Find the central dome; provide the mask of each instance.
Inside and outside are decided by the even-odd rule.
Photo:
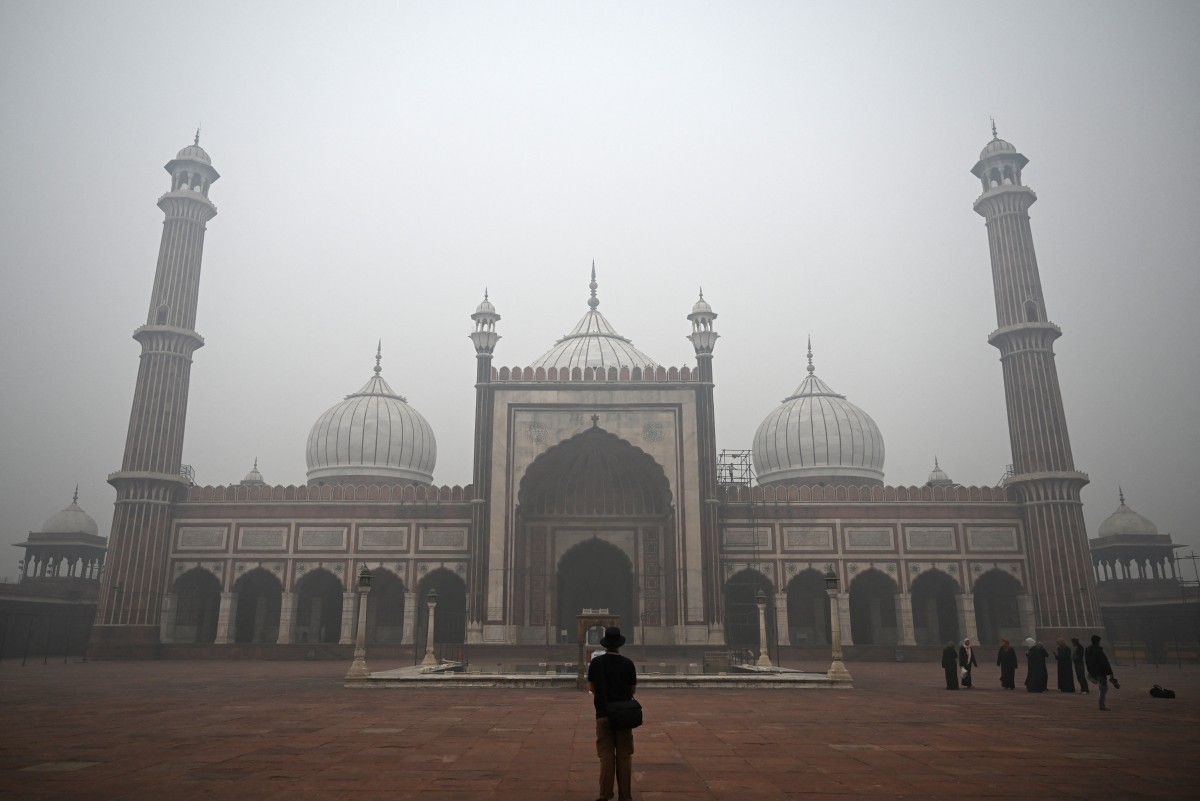
[[[869,415],[815,376],[810,343],[808,354],[808,375],[794,393],[790,396],[761,423],[754,437],[753,458],[757,477],[760,484],[834,484],[881,485],[883,480],[884,442],[878,427]]]
[[[620,335],[598,310],[599,301],[596,295],[597,283],[593,264],[590,284],[591,296],[588,301],[589,309],[570,333],[558,340],[553,347],[532,364],[533,368],[545,368],[626,367],[656,367],[658,362],[636,348],[630,340]]]
[[[306,454],[308,483],[397,485],[413,483],[430,484],[436,460],[436,442],[431,428],[423,416],[394,391],[380,375],[381,354],[377,351],[375,373],[362,388],[328,410],[316,421],[309,434]]]

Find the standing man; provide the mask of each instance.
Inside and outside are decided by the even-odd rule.
[[[968,638],[963,640],[963,642],[958,654],[960,667],[963,669],[962,680],[962,685],[969,689],[973,687],[972,674],[972,670],[974,666],[978,666],[977,658],[974,654],[970,639]]]
[[[634,751],[632,730],[612,731],[605,710],[607,702],[632,699],[636,686],[636,670],[632,661],[618,652],[626,640],[618,627],[609,627],[600,641],[604,653],[593,658],[589,665],[587,677],[596,712],[596,735],[597,753],[600,760],[599,801],[607,801],[613,798],[614,770],[619,790],[619,801],[631,801],[631,758]]]
[[[1085,649],[1085,658],[1086,668],[1089,676],[1098,683],[1099,691],[1099,710],[1107,710],[1105,702],[1110,678],[1112,674],[1111,666],[1103,649],[1099,644],[1102,638],[1098,635],[1091,635],[1091,645]]]
[[[1079,685],[1081,693],[1089,693],[1090,690],[1086,676],[1085,661],[1085,650],[1077,637],[1071,637],[1072,649],[1072,660],[1076,678]]]

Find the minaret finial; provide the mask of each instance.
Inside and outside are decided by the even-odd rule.
[[[591,273],[591,278],[589,286],[590,290],[590,297],[588,301],[588,304],[591,309],[596,309],[599,304],[596,291],[598,286],[596,279],[595,263],[593,258]]]
[[[813,355],[811,343],[811,336],[809,334],[807,344],[807,371],[809,375],[813,375],[815,371],[813,363]]]
[[[488,289],[485,285],[485,296],[484,300],[487,301],[489,298],[489,294]]]
[[[72,503],[77,503],[78,495],[78,484],[77,484],[74,491]]]
[[[935,454],[935,470],[939,470],[940,468],[938,460],[938,458]]]
[[[195,134],[194,141],[194,145],[199,146],[199,143],[201,128],[202,127],[198,126]]]
[[[1119,497],[1120,505],[1123,506],[1125,505],[1125,501],[1123,493],[1123,489],[1119,484]]]
[[[701,285],[699,288],[699,299],[703,301],[703,289]]]
[[[257,471],[258,470],[257,463],[257,457],[255,457],[254,460],[253,466],[253,470]]]
[[[997,127],[994,118],[995,117],[991,117],[991,128],[993,135],[993,139],[998,139]]]
[[[374,368],[374,372],[377,376],[381,373],[381,338],[377,345],[377,352],[375,358],[376,363]]]

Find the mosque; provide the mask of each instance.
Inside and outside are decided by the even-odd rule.
[[[718,314],[704,297],[679,307],[679,325],[694,347],[695,364],[668,367],[638,348],[602,313],[595,268],[578,324],[539,356],[513,367],[496,363],[502,316],[486,295],[470,315],[475,361],[474,475],[467,487],[436,484],[437,436],[423,416],[386,380],[380,351],[362,386],[333,403],[307,434],[305,486],[272,486],[255,467],[238,484],[196,487],[186,473],[182,450],[191,361],[204,339],[196,332],[202,246],[208,223],[217,213],[209,192],[220,177],[198,139],[166,164],[170,188],[157,202],[166,217],[147,317],[134,334],[142,353],[123,462],[108,479],[118,492],[89,651],[97,656],[153,655],[180,644],[349,644],[356,633],[356,576],[365,566],[373,577],[366,620],[368,643],[409,644],[422,635],[428,601],[436,599],[435,641],[504,646],[558,642],[574,635],[574,618],[584,609],[608,609],[638,645],[713,648],[758,642],[758,603],[762,601],[773,641],[786,646],[828,644],[834,602],[844,645],[916,647],[969,636],[980,643],[1088,634],[1101,629],[1097,579],[1082,516],[1080,490],[1089,480],[1074,465],[1052,350],[1060,329],[1048,320],[1027,211],[1037,197],[1021,180],[1028,159],[993,133],[972,170],[982,187],[973,207],[986,221],[998,320],[988,341],[1001,351],[1013,465],[1000,487],[961,487],[936,465],[923,487],[886,484],[884,436],[869,414],[819,376],[837,373],[809,353],[796,390],[779,404],[763,398],[762,422],[747,450],[717,453],[713,391]],[[836,592],[826,592],[829,570],[837,579]],[[619,299],[604,308],[618,320]]]

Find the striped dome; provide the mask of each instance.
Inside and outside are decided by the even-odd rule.
[[[760,425],[755,435],[752,452],[756,474],[760,483],[829,484],[881,484],[883,480],[884,442],[878,427],[869,415],[832,389],[814,374],[810,349],[808,375],[794,393],[783,401]]]
[[[558,340],[555,345],[532,364],[532,368],[538,368],[633,367],[656,367],[659,363],[636,348],[630,340],[620,335],[598,310],[599,301],[596,295],[597,284],[593,265],[590,285],[591,295],[588,301],[589,309],[570,333]]]
[[[376,483],[381,484],[432,483],[432,474],[436,461],[436,441],[431,428],[423,416],[394,391],[380,375],[379,357],[377,353],[376,374],[357,392],[350,395],[320,416],[310,431],[306,454],[308,483]]]

